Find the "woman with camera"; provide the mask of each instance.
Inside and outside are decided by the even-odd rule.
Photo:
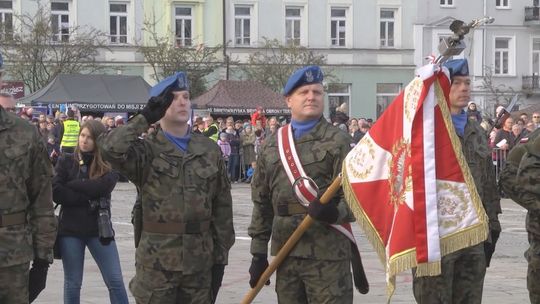
[[[96,142],[98,136],[107,131],[99,121],[87,121],[81,126],[77,145],[73,154],[65,154],[59,158],[55,168],[56,173],[53,179],[53,200],[61,206],[59,218],[58,243],[64,271],[64,303],[79,303],[83,275],[85,248],[88,247],[102,274],[105,283],[108,288],[111,303],[128,303],[127,295],[123,281],[118,252],[115,242],[110,216],[110,205],[111,193],[115,186],[118,179],[117,174],[112,171],[110,165],[103,160]]]

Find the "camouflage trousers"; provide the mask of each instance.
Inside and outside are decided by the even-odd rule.
[[[540,304],[540,240],[531,238],[531,233],[529,233],[529,241],[530,245],[529,249],[525,252],[525,256],[528,262],[527,281],[527,287],[529,291],[529,295],[531,304]]]
[[[288,304],[290,303],[301,304],[305,303],[316,304],[352,304],[353,298],[352,277],[349,260],[330,261],[326,260],[317,260],[292,257],[287,257],[282,264],[277,270],[276,279],[276,290],[278,298],[278,303]]]
[[[205,304],[212,303],[211,282],[211,269],[203,273],[198,273],[190,275],[185,275],[181,272],[171,271],[160,271],[153,269],[140,266],[136,266],[136,276],[130,282],[129,287],[138,304],[174,304],[178,303],[187,304],[191,303],[196,304]]]
[[[3,268],[0,268],[0,303],[5,304],[29,304],[29,289],[28,285],[29,281],[29,263],[26,263]]]
[[[463,249],[443,257],[441,263],[441,268],[442,274],[437,276],[415,277],[415,269],[413,269],[413,290],[416,301],[420,304],[480,304],[482,300],[482,295],[484,278],[486,271],[486,263],[483,243],[477,245]]]

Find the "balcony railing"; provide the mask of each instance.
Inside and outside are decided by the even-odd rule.
[[[540,75],[534,75],[530,76],[522,76],[522,89],[525,90],[530,90],[532,91],[540,89]]]
[[[533,23],[540,22],[540,7],[536,6],[532,7],[525,7],[525,22],[531,22]]]

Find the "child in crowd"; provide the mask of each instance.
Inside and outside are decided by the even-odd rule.
[[[254,160],[251,164],[250,168],[248,168],[246,175],[246,180],[245,178],[244,182],[249,183],[251,183],[252,177],[254,173],[256,167],[256,163]]]
[[[220,147],[222,152],[223,157],[225,161],[226,165],[228,165],[229,155],[230,157],[231,152],[231,148],[228,137],[228,134],[224,132],[220,133],[217,143]]]

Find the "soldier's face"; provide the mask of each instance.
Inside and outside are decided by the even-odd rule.
[[[94,150],[95,144],[94,140],[88,128],[83,128],[80,132],[78,142],[80,151],[83,152],[91,152]]]
[[[454,76],[452,82],[449,95],[450,103],[450,107],[454,110],[460,110],[467,106],[470,99],[470,88],[471,82],[469,76]]]
[[[299,121],[303,121],[321,118],[324,108],[324,90],[322,84],[308,84],[295,89],[292,94],[286,97],[287,106],[291,111],[291,118]]]
[[[184,123],[188,123],[191,112],[191,106],[190,95],[188,91],[173,91],[174,98],[171,104],[167,110],[163,119],[171,122]]]

